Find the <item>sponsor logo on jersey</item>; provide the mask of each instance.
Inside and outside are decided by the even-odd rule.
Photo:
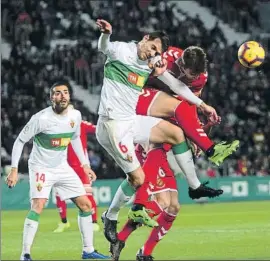
[[[75,123],[73,120],[71,120],[70,125],[72,128],[74,127]]]
[[[53,147],[57,147],[68,146],[70,142],[71,139],[69,138],[53,138],[55,139],[51,139],[51,146]]]
[[[145,82],[145,77],[140,76],[137,74],[133,73],[129,73],[128,76],[128,81],[131,83],[140,87],[143,87]]]

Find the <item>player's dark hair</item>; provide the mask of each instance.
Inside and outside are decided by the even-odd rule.
[[[167,50],[169,46],[169,37],[165,32],[161,31],[156,31],[148,34],[149,36],[149,40],[154,40],[158,38],[161,40],[162,48],[162,52],[168,51]]]
[[[55,87],[63,85],[67,87],[71,97],[72,93],[72,89],[71,86],[68,81],[64,80],[61,80],[56,82],[51,86],[50,91],[50,98],[53,94],[53,91]]]
[[[202,48],[195,46],[190,46],[184,50],[183,57],[184,67],[190,69],[194,74],[198,74],[206,72],[207,68],[207,63],[208,63],[207,59],[206,54]]]

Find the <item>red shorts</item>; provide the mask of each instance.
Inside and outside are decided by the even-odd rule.
[[[150,151],[144,163],[143,168],[144,172],[146,173],[146,177],[145,178],[149,183],[149,194],[155,194],[160,192],[169,191],[177,191],[177,183],[174,174],[169,165],[167,158],[166,152],[164,149],[160,148],[159,149],[155,149],[152,151]]]
[[[71,166],[76,173],[77,174],[84,185],[89,185],[89,184],[91,185],[90,179],[89,178],[87,174],[86,175],[82,167],[80,166]]]
[[[136,109],[136,114],[141,115],[147,116],[149,115],[149,111],[152,105],[156,98],[160,93],[161,91],[155,89],[149,88],[144,88],[142,93],[140,94]]]
[[[158,170],[158,174],[156,178],[155,184],[152,184],[150,183],[150,192],[152,194],[156,194],[161,192],[170,191],[178,191],[177,186],[177,182],[173,172],[170,168],[164,168],[160,167]],[[153,186],[151,186],[151,185],[155,185]]]

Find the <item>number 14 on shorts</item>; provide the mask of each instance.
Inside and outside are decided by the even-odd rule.
[[[34,174],[36,175],[36,186],[38,191],[41,191],[43,187],[43,185],[45,182],[45,174],[43,173],[38,173]]]

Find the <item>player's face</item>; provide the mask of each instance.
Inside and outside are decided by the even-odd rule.
[[[198,78],[200,76],[197,74],[193,73],[191,69],[187,68],[186,69],[182,60],[180,60],[179,65],[180,75],[188,81],[192,81]]]
[[[147,34],[139,44],[138,47],[138,55],[140,59],[141,60],[145,61],[157,55],[162,53],[162,44],[160,39],[158,38],[157,38],[153,40],[149,40],[148,41],[149,37]]]
[[[63,85],[59,86],[54,87],[52,97],[51,96],[52,105],[54,109],[57,113],[61,113],[62,112],[66,109],[68,108],[70,100],[70,94],[67,86]]]

